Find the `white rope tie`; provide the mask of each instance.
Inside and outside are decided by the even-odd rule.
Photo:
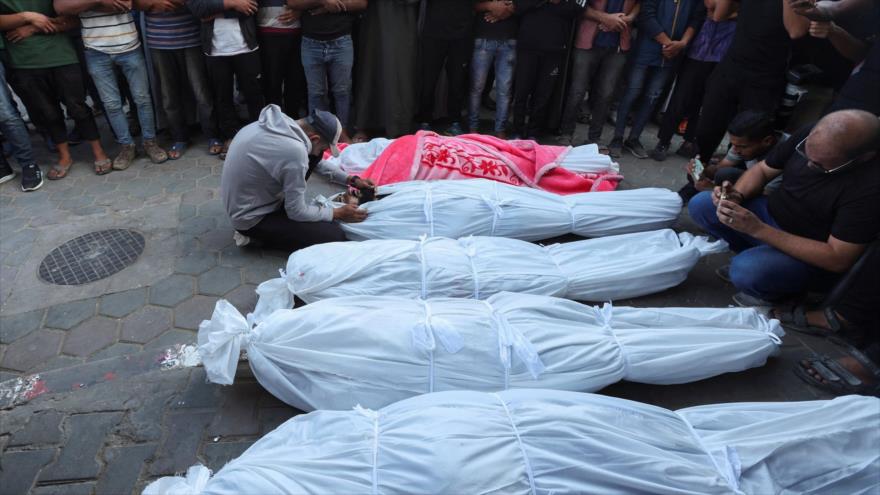
[[[570,233],[576,233],[576,218],[574,210],[575,205],[569,199],[564,197],[563,200],[567,208],[570,218]]]
[[[476,246],[473,245],[473,237],[469,237],[459,241],[464,250],[465,255],[468,257],[471,268],[474,288],[473,289],[473,299],[480,300],[480,283],[478,271],[475,263],[476,251]]]
[[[492,212],[493,217],[492,219],[491,236],[495,236],[498,222],[504,213],[500,202],[494,201],[485,195],[481,195],[481,198],[484,202],[489,208]]]
[[[443,319],[433,317],[429,301],[422,301],[424,313],[423,324],[414,326],[412,330],[413,345],[417,350],[421,350],[428,354],[429,362],[429,392],[434,392],[435,360],[435,352],[438,339],[448,353],[455,354],[463,347],[463,339],[461,335],[453,326]]]
[[[425,245],[428,239],[425,235],[421,235],[419,243],[419,251],[421,270],[421,283],[420,298],[423,300],[427,299],[427,263],[425,251]]]
[[[498,393],[491,394],[496,397],[501,404],[513,430],[516,440],[522,456],[529,483],[531,495],[536,495],[536,488],[533,470],[520,434],[513,418],[506,403]]]
[[[435,236],[433,204],[432,190],[429,182],[424,185],[425,191],[425,201],[423,207],[425,219],[428,224],[428,229],[430,238]]]
[[[481,301],[488,309],[498,336],[499,352],[499,357],[504,373],[504,390],[509,389],[510,372],[514,351],[524,364],[533,378],[537,379],[544,371],[545,367],[535,347],[520,330],[511,325],[507,318],[487,301]]]
[[[569,290],[570,280],[567,274],[563,270],[561,266],[558,262],[553,255],[552,250],[557,244],[553,244],[548,246],[542,246],[547,256],[553,263],[556,267],[559,273],[560,277],[565,280],[565,286],[562,294],[558,295],[558,297],[565,297]]]
[[[612,325],[613,311],[613,307],[611,302],[607,302],[600,308],[596,308],[599,321],[602,323],[604,329],[606,329],[612,336],[619,350],[620,355],[624,365],[625,371],[625,375],[628,374],[630,367],[629,357],[627,352],[621,343]]]
[[[697,445],[711,460],[718,473],[735,493],[740,491],[738,479],[741,473],[741,462],[738,455],[735,450],[728,446],[725,447],[726,461],[726,469],[722,468],[717,459],[707,447],[700,436],[696,431],[691,423],[682,415],[675,411],[671,411],[683,422]]]

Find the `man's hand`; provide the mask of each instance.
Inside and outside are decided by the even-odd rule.
[[[101,5],[98,9],[99,11],[111,13],[120,13],[129,12],[132,8],[132,4],[131,0],[102,0]]]
[[[285,8],[283,12],[277,18],[278,22],[284,24],[288,24],[296,21],[301,18],[302,12],[300,11],[293,10],[289,8]]]
[[[714,182],[710,179],[705,176],[705,173],[700,175],[700,177],[694,180],[694,174],[695,162],[692,158],[685,167],[687,173],[694,181],[694,187],[699,191],[708,191],[713,190],[714,186]]]
[[[809,33],[812,37],[824,39],[828,39],[838,27],[833,21],[810,21]]]
[[[367,210],[359,209],[356,205],[349,204],[333,209],[333,220],[351,223],[356,223],[363,222],[367,217]]]
[[[508,0],[502,1],[493,1],[489,2],[488,9],[484,14],[484,19],[486,22],[493,23],[502,21],[512,16],[515,11],[515,8],[512,1]]]
[[[365,179],[355,176],[349,176],[346,182],[349,186],[358,189],[369,187],[369,188],[376,189],[376,185],[374,181],[370,179]]]
[[[686,47],[686,43],[681,40],[673,41],[667,44],[662,46],[662,56],[667,59],[672,59],[678,56],[681,51]]]
[[[714,187],[712,197],[713,203],[717,208],[722,200],[738,204],[742,204],[745,199],[742,193],[734,189],[732,184],[728,181],[724,181],[721,186]]]
[[[818,4],[816,0],[787,0],[793,12],[814,21],[827,21],[831,20],[831,16],[824,6]]]
[[[716,213],[719,220],[725,225],[735,230],[754,237],[766,224],[757,217],[754,213],[733,201],[725,199],[720,201]]]
[[[314,15],[318,15],[330,13],[338,13],[347,10],[345,3],[341,0],[322,0],[321,6],[317,8],[310,11],[310,14]]]
[[[9,42],[14,43],[18,43],[41,31],[35,26],[30,24],[27,24],[7,32],[6,37]]]
[[[255,14],[257,12],[258,6],[256,0],[224,0],[224,4],[227,9],[231,9],[248,16]]]
[[[152,5],[150,9],[151,12],[163,13],[174,12],[180,9],[184,5],[182,0],[154,0]]]
[[[618,13],[614,14],[605,14],[602,21],[601,26],[605,27],[604,31],[609,31],[620,32],[624,31],[627,27],[626,15],[623,13]]]
[[[36,28],[41,32],[46,33],[53,33],[57,31],[57,28],[52,21],[52,19],[40,13],[34,12],[25,12],[24,15],[28,23]]]

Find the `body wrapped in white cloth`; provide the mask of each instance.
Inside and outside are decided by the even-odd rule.
[[[378,193],[383,199],[366,203],[361,207],[368,211],[368,218],[362,223],[339,223],[349,240],[382,239],[418,239],[421,235],[457,238],[471,235],[504,237],[533,241],[546,239],[572,233],[585,237],[597,237],[668,228],[675,222],[681,212],[681,200],[678,194],[666,189],[654,188],[574,194],[563,196],[536,189],[518,187],[486,179],[402,182],[380,187]]]
[[[709,242],[706,238],[665,230],[621,235],[546,246],[542,246],[518,240],[497,237],[427,238],[420,240],[377,240],[320,244],[294,252],[288,260],[285,278],[289,290],[306,302],[348,295],[391,295],[417,298],[455,297],[483,299],[499,292],[516,292],[553,296],[586,301],[605,301],[655,293],[680,284],[702,255],[726,251],[726,245],[723,241]]]
[[[145,488],[144,495],[335,494],[634,494],[864,494],[877,493],[880,467],[880,427],[880,399],[857,396],[810,402],[721,404],[673,411],[622,399],[564,391],[523,389],[492,393],[456,391],[421,395],[377,410],[320,411],[290,419],[212,476],[206,467],[194,466],[185,477],[162,478]]]
[[[776,320],[770,320],[751,308],[667,308],[593,307],[558,298],[502,292],[483,301],[468,299],[437,299],[425,301],[387,296],[353,296],[325,300],[292,310],[263,308],[248,321],[225,299],[218,302],[211,320],[203,321],[198,332],[199,354],[212,383],[232,384],[240,351],[245,350],[255,377],[272,395],[301,410],[348,409],[358,404],[375,409],[423,393],[458,389],[492,391],[514,388],[545,388],[591,392],[621,380],[655,384],[684,383],[764,365],[768,357],[777,353],[783,332]]]

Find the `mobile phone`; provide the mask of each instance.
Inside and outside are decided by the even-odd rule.
[[[698,182],[701,178],[705,167],[701,161],[698,154],[694,159],[694,166],[693,170],[692,175],[694,182]]]

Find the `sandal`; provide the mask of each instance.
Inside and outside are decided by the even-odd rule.
[[[852,394],[880,396],[880,368],[857,349],[851,346],[847,346],[847,355],[853,358],[867,370],[875,379],[875,384],[868,384],[864,382],[836,360],[826,355],[814,354],[810,357],[799,362],[793,372],[806,383],[818,389],[837,395],[847,395]],[[807,369],[812,369],[816,374],[810,373]]]
[[[223,145],[222,141],[216,138],[209,139],[208,150],[208,155],[217,155],[221,153],[223,149]]]
[[[219,159],[224,160],[225,160],[227,154],[231,143],[231,140],[227,140],[223,143],[221,151],[218,155]]]
[[[73,164],[73,162],[70,164],[65,166],[65,165],[56,164],[52,166],[47,175],[49,180],[59,180],[64,178],[68,175],[69,171]]]
[[[809,335],[824,337],[829,337],[839,334],[843,327],[834,311],[827,307],[822,310],[829,324],[830,328],[819,327],[813,326],[808,323],[806,314],[807,308],[801,304],[788,311],[782,311],[775,309],[771,311],[771,316],[779,321],[785,329]]]
[[[172,160],[176,160],[180,158],[187,149],[187,142],[176,142],[167,150],[168,159]]]
[[[112,170],[112,161],[109,157],[99,161],[94,161],[94,171],[96,175],[104,175],[110,173]]]

